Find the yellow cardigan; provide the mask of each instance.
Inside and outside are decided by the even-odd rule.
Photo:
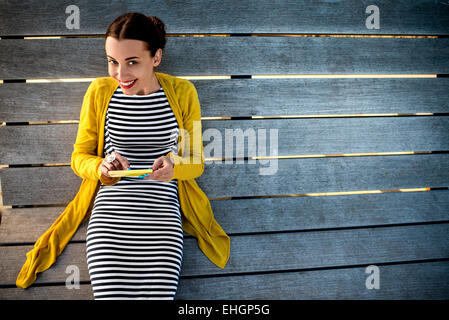
[[[18,287],[26,288],[35,282],[38,273],[47,270],[56,260],[77,230],[80,224],[88,219],[101,182],[106,185],[115,184],[121,178],[107,178],[102,176],[99,168],[103,158],[105,118],[108,104],[118,85],[117,81],[109,77],[102,77],[94,80],[90,85],[84,97],[81,110],[79,127],[71,161],[71,166],[74,172],[83,179],[78,193],[48,230],[36,241],[33,249],[26,254],[27,259],[20,272],[16,281]],[[196,89],[190,81],[166,74],[155,72],[156,76],[164,90],[168,100],[177,120],[180,131],[186,130],[190,138],[190,153],[183,158],[186,139],[180,136],[179,141],[178,155],[166,154],[175,160],[173,179],[178,179],[178,193],[182,214],[183,230],[197,238],[199,247],[208,258],[220,268],[224,268],[229,258],[230,252],[230,239],[214,218],[210,203],[207,197],[194,180],[201,175],[204,169],[204,160],[200,121],[200,105]],[[199,138],[201,148],[194,148],[193,140]],[[195,157],[201,161],[193,161]]]

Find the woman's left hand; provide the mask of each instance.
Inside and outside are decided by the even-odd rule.
[[[144,176],[143,179],[151,179],[160,181],[167,182],[171,180],[174,174],[174,164],[171,159],[170,157],[165,156],[161,156],[154,161],[152,168],[153,172],[150,173]]]

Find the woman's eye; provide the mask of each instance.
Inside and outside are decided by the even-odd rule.
[[[139,63],[136,61],[129,61],[129,63],[128,61],[129,65],[134,65]],[[111,64],[118,64],[117,61],[113,60],[109,60],[107,61]]]

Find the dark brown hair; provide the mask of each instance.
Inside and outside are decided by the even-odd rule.
[[[119,39],[129,39],[140,40],[145,42],[149,51],[152,58],[159,48],[163,50],[165,48],[166,40],[166,27],[162,20],[154,16],[147,16],[143,14],[134,12],[130,12],[117,17],[110,25],[106,31],[105,38],[109,36]]]

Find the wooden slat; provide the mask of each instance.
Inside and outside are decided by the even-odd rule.
[[[357,229],[345,230],[267,234],[248,236],[235,236],[231,238],[231,255],[227,267],[221,270],[208,261],[200,251],[196,249],[196,243],[186,241],[184,254],[182,275],[220,274],[246,272],[252,272],[325,267],[376,263],[381,261],[385,262],[448,258],[449,253],[448,224],[413,226]],[[194,249],[188,246],[194,244]]]
[[[5,164],[46,163],[70,163],[71,155],[76,138],[78,124],[61,124],[59,125],[36,125],[14,126],[8,126],[0,127],[0,135],[2,138],[0,144],[2,152],[0,156],[0,163]],[[39,162],[34,162],[38,159]]]
[[[203,141],[206,158],[218,158],[262,156],[277,155],[303,155],[414,151],[449,150],[449,117],[385,117],[383,118],[337,118],[301,119],[234,120],[203,121]],[[78,124],[60,124],[56,125],[41,125],[9,126],[0,127],[0,150],[0,164],[14,164],[70,163],[77,132]],[[277,138],[270,135],[277,132]],[[233,138],[234,133],[238,138]],[[217,150],[217,144],[221,150]]]
[[[9,83],[0,85],[0,122],[46,121],[69,120],[79,120],[79,117],[84,95],[90,83],[87,82],[73,83]]]
[[[447,275],[449,271],[449,262],[435,262],[433,263],[419,263],[379,266],[380,288],[370,290],[366,289],[365,282],[369,275],[365,273],[366,268],[351,268],[255,275],[199,278],[189,279],[181,278],[175,300],[196,300],[215,299],[219,300],[238,299],[333,299],[337,300],[348,299],[392,299],[405,299],[437,300],[449,298],[449,281]],[[90,284],[82,284],[79,289],[67,289],[64,285],[54,286],[33,286],[25,290],[17,288],[0,289],[0,299],[5,300],[13,299],[28,300],[60,300],[61,298],[73,300],[89,300],[94,298]]]
[[[45,168],[29,168],[5,169],[1,172],[0,170],[3,195],[3,205],[10,205],[13,202],[22,202],[24,205],[24,202],[36,204],[52,204],[56,201],[64,203],[70,202],[75,196],[81,184],[81,179],[73,173],[70,167],[49,167]],[[33,178],[29,177],[25,178],[35,180],[39,185],[39,188],[33,187],[27,190],[28,194],[24,194],[21,192],[15,193],[19,190],[15,190],[8,196],[8,190],[14,185],[13,181],[8,181],[8,177],[12,172],[9,171],[12,170],[23,175],[27,170],[29,174],[33,173]],[[64,198],[59,198],[56,194],[60,195],[64,194]],[[7,199],[10,195],[12,197],[11,202]],[[36,171],[29,171],[31,169],[41,169]],[[29,200],[21,201],[25,200],[21,197],[29,198]],[[27,181],[24,186],[28,185],[29,181]],[[54,182],[59,181],[57,185]],[[57,178],[58,175],[60,179]]]
[[[449,155],[445,154],[436,155],[402,156],[352,157],[297,159],[278,159],[278,168],[276,172],[274,162],[261,166],[257,163],[252,165],[232,164],[214,164],[206,167],[206,173],[197,179],[209,197],[234,196],[245,196],[271,194],[298,194],[316,192],[331,192],[346,191],[409,188],[428,186],[447,186],[449,182]],[[274,175],[261,175],[263,168]]]
[[[0,299],[5,300],[93,300],[93,294],[92,289],[90,284],[82,284],[79,289],[69,289],[64,285],[57,285],[40,287],[38,286],[31,286],[25,290],[21,288],[0,288]]]
[[[424,225],[324,231],[296,232],[239,236],[231,236],[231,252],[229,262],[223,270],[211,263],[198,248],[195,238],[184,239],[183,267],[181,275],[186,276],[223,275],[239,273],[246,273],[331,267],[341,267],[345,266],[433,259],[449,259],[449,240],[447,236],[449,229],[449,223]],[[65,282],[67,275],[65,271],[68,265],[75,265],[80,269],[80,281],[89,281],[89,276],[87,268],[85,243],[73,243],[68,245],[52,268],[40,274],[35,283],[50,283]],[[0,253],[2,257],[0,264],[1,283],[5,285],[14,284],[18,273],[26,259],[25,254],[33,246],[6,246],[0,248]]]
[[[65,273],[66,269],[69,265],[73,265],[79,268],[80,272],[81,281],[89,280],[89,275],[87,267],[86,252],[86,243],[72,243],[68,244],[53,266],[45,272],[39,274],[36,283],[51,283],[60,282],[64,283],[68,275]],[[20,246],[0,246],[0,251],[2,254],[2,260],[0,263],[1,284],[6,285],[14,285],[18,275],[22,267],[26,260],[26,253],[33,249],[33,245],[22,245]]]
[[[379,266],[380,288],[370,290],[366,289],[365,282],[369,275],[365,273],[366,267],[356,268],[333,269],[314,271],[293,272],[255,275],[197,278],[189,279],[181,278],[175,300],[198,300],[215,299],[219,300],[250,299],[325,299],[341,300],[346,299],[367,299],[371,300],[380,299],[402,300],[418,299],[425,300],[430,299],[434,300],[447,299],[449,295],[449,281],[447,276],[449,272],[449,262],[433,262]],[[26,290],[15,288],[0,289],[0,299],[41,300],[60,300],[61,298],[73,300],[88,300],[93,299],[91,284],[82,284],[79,289],[67,289],[64,285],[54,286],[32,286]]]
[[[165,22],[169,33],[292,33],[407,34],[447,34],[449,29],[449,10],[443,1],[400,1],[376,3],[380,11],[380,29],[368,29],[364,22],[370,14],[364,13],[370,4],[354,0],[346,1],[303,1],[275,2],[266,0],[254,2],[224,1],[195,1],[169,2],[158,0],[148,2],[144,0],[122,1],[91,1],[83,0],[75,2],[80,10],[80,29],[66,29],[65,20],[69,15],[65,13],[66,4],[62,5],[49,0],[37,2],[30,0],[18,3],[3,1],[0,7],[0,21],[7,21],[2,28],[0,36],[10,35],[103,34],[114,18],[126,12],[135,11],[158,16]]]
[[[217,299],[221,300],[234,299],[331,299],[339,300],[348,299],[449,299],[449,262],[435,262],[379,266],[380,288],[368,290],[365,285],[366,280],[369,274],[365,273],[366,268],[331,269],[327,270],[279,273],[256,275],[218,277],[196,279],[181,279],[177,294],[175,298],[184,300],[195,299]]]
[[[449,107],[447,103],[449,96],[449,78],[418,79],[406,78],[389,79],[385,78],[381,79],[357,78],[359,79],[243,79],[221,80],[191,80],[197,89],[201,105],[202,116],[254,116],[275,115],[358,114],[383,113],[449,112]]]
[[[359,79],[243,79],[221,80],[191,80],[197,89],[203,117],[232,116],[302,115],[405,113],[449,113],[449,106],[446,102],[449,98],[449,78],[417,79],[370,79],[363,78]],[[78,120],[83,97],[90,82],[76,82],[74,83],[7,83],[0,86],[0,122]]]
[[[232,200],[212,200],[211,204],[215,218],[227,233],[231,234],[309,230],[332,228],[364,227],[395,224],[433,222],[449,220],[449,193],[445,189],[429,192],[415,192],[336,196],[250,199]],[[0,226],[0,243],[7,244],[34,243],[51,225],[63,211],[65,207],[42,207],[35,208],[8,209],[3,213],[2,222]],[[82,241],[86,239],[87,223],[83,223],[71,240]]]
[[[372,190],[387,190],[401,188],[445,187],[449,185],[449,154],[432,154],[429,155],[381,156],[369,157],[348,157],[297,159],[280,159],[276,162],[261,165],[259,161],[254,164],[210,164],[206,163],[204,174],[196,180],[209,198],[247,196],[298,194],[321,192],[338,192]],[[81,181],[68,166],[55,167],[7,168],[1,172],[1,176],[4,205],[60,204],[67,203],[73,199],[79,188]]]
[[[33,208],[7,209],[3,211],[0,228],[0,244],[7,244],[34,243],[53,223],[66,208],[62,206],[56,207],[43,207]],[[86,239],[87,223],[83,223],[72,238],[72,239],[77,241]]]
[[[212,75],[319,74],[410,74],[449,73],[449,63],[446,53],[449,48],[449,38],[428,39],[424,38],[399,39],[395,38],[351,38],[329,37],[172,37],[167,43],[163,60],[157,71],[177,75]],[[62,78],[69,77],[94,77],[107,75],[107,68],[103,38],[68,38],[63,39],[44,39],[34,40],[12,39],[0,41],[0,79]],[[38,64],[35,57],[39,57]]]

